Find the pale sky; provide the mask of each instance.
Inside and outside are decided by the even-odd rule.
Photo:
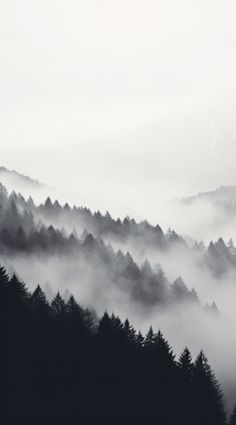
[[[180,196],[216,187],[221,184],[236,184],[236,58],[236,1],[202,0],[88,0],[84,1],[72,0],[0,0],[0,161],[2,165],[16,169],[57,187],[77,192],[81,201],[94,208],[109,209],[115,213],[127,213],[150,217],[158,215],[160,199]]]

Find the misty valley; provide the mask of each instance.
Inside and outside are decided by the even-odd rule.
[[[236,68],[236,2],[232,0],[86,0],[0,0],[0,310],[1,366],[0,381],[4,385],[0,400],[2,425],[236,425]]]
[[[53,195],[40,202],[34,201],[35,185],[39,195],[41,187],[40,183],[3,168],[0,173],[4,182],[0,184],[0,284],[3,331],[6,392],[7,399],[5,407],[10,419],[29,418],[34,421],[56,420],[63,423],[66,417],[74,423],[130,424],[153,423],[163,425],[219,425],[236,423],[236,374],[234,364],[236,348],[232,338],[235,333],[236,249],[232,238],[227,242],[221,237],[207,245],[201,240],[179,234],[169,228],[165,233],[158,224],[152,225],[146,220],[139,222],[130,217],[114,219],[109,213],[92,212],[89,208],[59,202]],[[16,406],[11,412],[11,402]],[[14,184],[17,192],[11,189]]]

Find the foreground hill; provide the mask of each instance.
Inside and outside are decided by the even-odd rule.
[[[221,389],[202,350],[193,362],[190,351],[186,347],[177,361],[171,347],[160,331],[155,333],[151,327],[145,336],[135,331],[129,320],[121,321],[119,317],[105,313],[99,320],[92,311],[82,309],[72,295],[66,303],[58,292],[50,304],[39,285],[33,293],[29,292],[24,284],[14,275],[10,279],[3,267],[0,267],[0,304],[2,315],[2,357],[4,366],[1,377],[4,390],[2,411],[7,417],[7,423],[43,423],[50,424],[55,423],[113,425],[163,424],[168,425],[227,425]]]

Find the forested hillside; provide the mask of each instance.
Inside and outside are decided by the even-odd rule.
[[[72,295],[66,303],[58,292],[50,304],[39,285],[32,294],[14,274],[10,279],[3,267],[0,267],[0,303],[2,330],[3,355],[4,412],[9,420],[19,423],[28,420],[46,423],[65,423],[102,424],[133,425],[147,423],[173,425],[226,425],[222,392],[202,350],[194,361],[188,348],[184,349],[179,359],[176,358],[168,342],[160,331],[156,333],[151,327],[145,336],[135,331],[128,319],[123,322],[117,316],[105,314],[99,319],[95,313],[81,307]]]
[[[10,258],[15,255],[24,254],[60,257],[74,259],[81,273],[85,274],[96,288],[97,281],[107,282],[120,290],[125,291],[131,300],[144,305],[153,306],[158,305],[166,308],[179,303],[190,303],[199,304],[198,295],[194,289],[189,290],[182,279],[176,275],[174,282],[169,282],[160,264],[151,265],[147,259],[140,264],[135,261],[129,252],[123,252],[119,249],[115,250],[109,243],[105,244],[102,238],[112,234],[118,239],[123,241],[133,239],[134,244],[152,248],[158,251],[166,252],[173,247],[179,246],[186,251],[188,248],[184,240],[173,231],[170,231],[165,235],[159,226],[153,227],[146,222],[138,223],[127,218],[122,222],[113,220],[108,213],[104,217],[99,213],[92,214],[88,209],[65,206],[61,207],[57,201],[53,205],[48,197],[44,205],[36,206],[31,198],[27,202],[23,196],[13,193],[9,196],[5,188],[1,185],[0,202],[0,249],[2,254]],[[214,266],[214,258],[218,269],[221,265],[217,257],[212,258],[211,250],[205,254],[210,267]],[[69,223],[74,228],[72,233],[54,226],[59,220],[60,216],[60,223]],[[78,228],[82,229],[82,234],[78,236]],[[201,246],[196,245],[194,249],[201,250]]]

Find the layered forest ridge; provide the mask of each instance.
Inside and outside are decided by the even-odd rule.
[[[227,243],[221,238],[208,244],[181,235],[169,228],[166,232],[158,225],[152,225],[146,220],[139,222],[129,217],[114,219],[109,213],[93,212],[87,207],[63,204],[48,197],[41,203],[36,203],[32,196],[26,197],[16,191],[8,191],[4,184],[0,182],[0,264],[0,298],[6,348],[5,355],[7,391],[18,410],[11,413],[10,404],[6,404],[7,413],[14,423],[16,417],[25,419],[64,422],[66,417],[73,423],[132,425],[146,422],[164,425],[225,425],[236,398],[233,389],[227,390],[225,400],[219,384],[199,343],[194,348],[194,361],[188,347],[176,356],[161,331],[154,332],[154,327],[165,327],[178,347],[184,348],[179,330],[191,341],[193,334],[201,340],[203,327],[209,327],[214,335],[221,323],[220,290],[233,282],[236,277],[236,249],[232,238]],[[40,183],[15,172],[12,174],[23,179],[29,191],[31,186],[41,188]],[[116,418],[110,418],[118,403],[120,407]],[[25,396],[30,402],[30,409],[26,409],[23,402]],[[235,425],[236,411],[232,415],[230,425]],[[38,403],[44,406],[36,413]],[[134,412],[136,405],[143,406]],[[19,396],[20,385],[24,389]],[[158,408],[149,408],[156,405],[158,399]],[[102,406],[105,398],[107,407]]]
[[[182,302],[199,304],[199,299],[195,289],[189,290],[181,277],[177,277],[173,283],[168,281],[160,264],[156,264],[153,268],[147,259],[139,266],[134,260],[129,252],[124,253],[119,249],[115,252],[110,242],[122,247],[129,243],[132,247],[137,245],[142,251],[150,249],[165,252],[176,247],[184,251],[192,250],[200,253],[201,259],[199,263],[209,268],[215,273],[222,274],[229,263],[236,267],[236,251],[233,245],[227,247],[222,239],[215,243],[211,243],[206,250],[202,244],[195,244],[192,248],[188,247],[183,238],[170,229],[165,235],[159,226],[152,226],[146,221],[139,223],[127,217],[122,221],[118,219],[114,221],[108,212],[104,217],[99,211],[93,214],[88,208],[75,207],[71,208],[68,204],[61,206],[56,200],[53,204],[49,197],[44,204],[36,206],[31,197],[26,201],[23,196],[14,192],[8,195],[6,188],[0,184],[0,247],[2,254],[7,255],[23,253],[28,254],[57,255],[74,258],[83,271],[87,270],[87,274],[96,288],[96,280],[103,280],[127,292],[131,299],[146,305],[170,306],[175,303]],[[211,306],[213,313],[217,311],[214,301]],[[78,229],[82,230],[82,234],[78,237]],[[91,264],[96,265],[91,271]],[[209,305],[206,310],[210,311]]]
[[[222,209],[225,213],[232,214],[236,214],[236,186],[220,186],[218,189],[210,191],[204,192],[199,193],[198,195],[194,196],[187,197],[182,199],[181,202],[186,205],[191,205],[195,204],[199,202],[205,202]]]

